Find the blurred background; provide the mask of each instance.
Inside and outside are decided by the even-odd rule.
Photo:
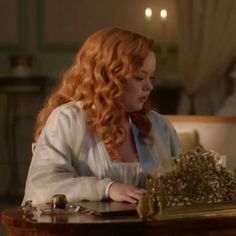
[[[236,97],[235,93],[236,65],[236,0],[230,0],[89,0],[0,0],[0,147],[1,151],[0,158],[0,200],[2,208],[9,206],[5,204],[20,204],[22,199],[25,181],[31,157],[31,147],[35,118],[45,98],[59,81],[64,71],[72,62],[75,54],[86,37],[95,31],[103,27],[118,26],[139,33],[154,39],[155,43],[154,49],[158,59],[153,91],[151,97],[152,104],[163,114],[184,114],[236,116]]]

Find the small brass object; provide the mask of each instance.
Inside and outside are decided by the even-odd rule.
[[[149,216],[149,203],[148,194],[146,193],[142,193],[142,195],[140,197],[137,207],[137,212],[139,216],[141,219],[145,218]]]
[[[57,194],[53,195],[51,203],[52,208],[55,209],[65,209],[67,206],[68,202],[66,196],[63,194]]]
[[[26,201],[22,207],[23,213],[26,217],[31,217],[33,216],[35,211],[36,211],[36,206],[35,208],[32,204],[32,202],[33,201],[30,200]]]

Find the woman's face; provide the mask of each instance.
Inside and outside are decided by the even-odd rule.
[[[153,87],[151,80],[151,77],[153,77],[156,65],[156,57],[153,51],[150,51],[146,57],[143,64],[141,68],[135,72],[133,78],[127,81],[126,87],[122,98],[124,104],[125,112],[132,112],[141,110],[143,107],[145,102],[148,98]]]

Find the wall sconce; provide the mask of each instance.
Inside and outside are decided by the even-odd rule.
[[[150,8],[146,8],[145,11],[145,17],[147,20],[151,20],[152,14],[152,9]]]
[[[162,9],[160,12],[160,16],[162,21],[166,21],[167,20],[167,16],[168,14],[166,9]]]
[[[167,53],[166,36],[166,25],[168,13],[166,9],[161,9],[160,13],[161,25],[161,30],[163,41],[161,45],[161,56],[160,54],[163,64],[165,64],[166,63]]]

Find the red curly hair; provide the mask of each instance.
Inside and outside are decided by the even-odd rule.
[[[147,55],[152,49],[153,41],[140,35],[123,29],[115,28],[107,28],[100,30],[89,36],[80,49],[73,64],[64,74],[62,81],[51,96],[47,100],[44,106],[38,115],[36,123],[35,136],[34,134],[35,141],[37,141],[47,119],[52,111],[59,106],[70,101],[82,101],[83,108],[88,126],[94,131],[102,135],[104,143],[112,160],[120,160],[120,155],[118,149],[121,144],[125,141],[126,137],[125,131],[121,124],[123,105],[121,99],[127,80],[132,78],[134,72],[138,70],[142,65]],[[150,138],[150,134],[151,124],[147,117],[147,113],[152,109],[147,101],[142,110],[136,112],[130,113],[130,117],[139,130],[139,136],[142,138]]]

